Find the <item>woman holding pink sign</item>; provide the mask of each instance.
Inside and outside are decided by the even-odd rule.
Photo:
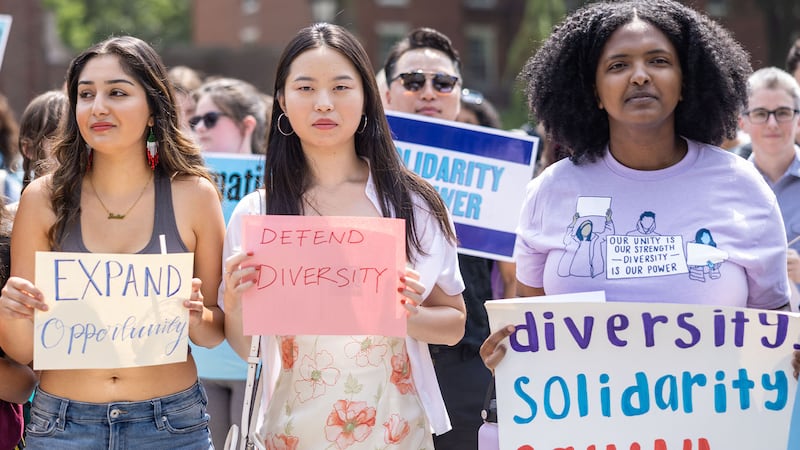
[[[188,298],[175,298],[171,306],[188,309],[188,320],[181,318],[188,331],[174,342],[187,347],[186,334],[195,344],[213,348],[223,340],[223,318],[216,301],[221,269],[221,250],[225,232],[219,194],[197,148],[180,131],[174,93],[160,57],[150,45],[132,36],[108,38],[83,52],[72,61],[67,72],[68,105],[62,129],[51,151],[58,165],[52,173],[35,179],[25,190],[16,215],[11,240],[12,275],[0,296],[0,344],[14,360],[27,365],[34,357],[34,312],[54,309],[56,298],[45,298],[43,290],[33,284],[36,272],[36,253],[54,251],[93,254],[142,254],[183,253],[193,258],[193,277]],[[108,368],[42,369],[26,431],[28,449],[73,449],[154,448],[187,449],[212,448],[206,409],[207,398],[199,380],[191,354],[185,360],[164,365],[110,364]],[[143,329],[137,335],[127,334],[131,341],[150,332]],[[111,324],[105,332],[116,333],[122,326]],[[113,362],[117,354],[109,352],[102,356]],[[154,349],[137,348],[137,355]]]
[[[411,268],[397,280],[399,298],[407,312],[408,337],[307,335],[261,337],[265,362],[270,397],[259,413],[259,436],[268,444],[291,444],[298,448],[381,448],[394,444],[406,449],[433,448],[431,432],[442,434],[450,427],[428,351],[427,343],[456,344],[464,333],[465,309],[461,293],[464,287],[458,267],[454,232],[446,208],[434,188],[403,166],[393,143],[372,69],[363,47],[348,31],[336,25],[318,24],[301,30],[285,49],[278,66],[271,123],[271,135],[265,163],[265,188],[242,198],[230,220],[225,242],[225,274],[220,292],[226,314],[226,337],[241,356],[246,357],[251,340],[243,333],[242,294],[255,286],[256,272],[242,238],[243,217],[256,214],[318,216],[391,217],[405,219],[406,250]]]

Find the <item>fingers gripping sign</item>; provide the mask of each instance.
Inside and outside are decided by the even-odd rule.
[[[506,347],[502,342],[515,331],[515,327],[512,325],[507,325],[490,335],[481,346],[479,353],[485,365],[493,372],[506,353]]]
[[[402,294],[401,303],[409,314],[409,316],[418,314],[419,310],[418,309],[423,300],[422,296],[425,291],[425,287],[420,281],[420,274],[411,268],[407,268],[405,274],[400,276],[400,281],[401,285],[398,289],[398,293]]]

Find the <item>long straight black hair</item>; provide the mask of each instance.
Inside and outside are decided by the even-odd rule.
[[[384,217],[393,217],[406,219],[406,253],[412,261],[415,254],[424,254],[414,222],[415,214],[413,196],[418,195],[430,212],[436,219],[442,231],[451,242],[455,242],[455,234],[450,224],[445,206],[440,196],[430,184],[404,166],[397,151],[385,116],[372,66],[364,49],[352,34],[340,26],[324,23],[318,23],[299,31],[285,49],[279,61],[275,81],[273,108],[270,127],[271,131],[265,164],[266,213],[280,215],[298,215],[303,213],[302,196],[310,184],[309,167],[297,134],[285,135],[278,130],[278,120],[283,111],[278,100],[283,93],[292,62],[305,51],[325,46],[337,51],[351,61],[361,78],[364,89],[364,110],[367,120],[365,128],[354,136],[356,154],[367,159],[380,202],[381,212]],[[287,127],[284,119],[284,132]]]

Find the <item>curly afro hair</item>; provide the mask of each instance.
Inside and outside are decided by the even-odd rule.
[[[520,81],[524,82],[530,110],[555,141],[569,148],[573,162],[592,161],[601,156],[609,139],[608,113],[598,108],[595,90],[596,68],[605,44],[615,30],[637,18],[651,24],[663,32],[674,46],[679,56],[683,76],[682,99],[675,110],[675,127],[678,134],[690,139],[717,145],[726,137],[731,138],[735,136],[738,113],[747,105],[746,84],[751,71],[749,56],[725,29],[712,20],[690,8],[670,0],[630,0],[619,2],[603,2],[590,4],[576,11],[554,28],[553,32],[536,53],[528,60],[519,76]]]

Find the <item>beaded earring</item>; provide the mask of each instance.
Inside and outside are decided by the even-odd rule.
[[[149,134],[147,138],[146,145],[146,154],[148,163],[153,171],[154,170],[159,160],[158,155],[158,151],[156,139],[152,127],[150,127]]]

